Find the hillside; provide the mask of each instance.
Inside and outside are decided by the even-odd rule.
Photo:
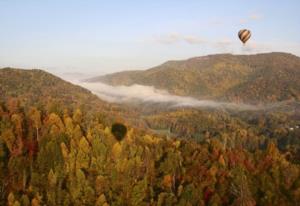
[[[156,67],[143,71],[126,71],[93,78],[87,81],[94,82],[98,81],[113,85],[130,85],[137,84],[154,86],[159,89],[164,89],[173,94],[185,96],[192,96],[201,99],[211,99],[250,103],[266,103],[289,100],[300,100],[300,57],[285,53],[265,53],[267,54],[243,55],[219,54],[193,58],[187,60],[177,61],[170,61]]]
[[[94,205],[98,206],[145,205],[162,206],[185,205],[294,205],[300,201],[300,173],[298,140],[299,130],[291,134],[283,127],[278,129],[277,125],[281,123],[288,124],[283,115],[264,122],[255,123],[256,119],[250,121],[255,125],[263,125],[272,124],[275,135],[282,137],[287,146],[284,151],[278,150],[276,139],[270,139],[263,135],[256,127],[247,128],[251,125],[220,111],[196,111],[192,109],[171,110],[164,113],[154,113],[145,117],[148,124],[157,129],[168,128],[172,132],[177,132],[178,138],[168,138],[164,134],[158,135],[130,126],[126,119],[122,122],[129,128],[126,137],[119,142],[114,137],[110,127],[112,120],[105,120],[99,114],[114,112],[113,105],[107,105],[88,91],[64,81],[46,72],[39,70],[1,69],[0,74],[1,97],[0,102],[0,205],[18,206],[61,205]],[[133,115],[133,110],[119,109],[118,113]],[[194,133],[200,142],[185,138],[190,133]],[[287,131],[288,136],[284,136]],[[249,117],[248,113],[244,116]]]
[[[4,68],[0,70],[0,97],[2,101],[6,100],[9,97],[16,97],[20,100],[21,104],[28,105],[42,104],[44,105],[53,106],[58,105],[62,102],[66,107],[81,107],[87,110],[92,108],[95,109],[98,107],[100,109],[108,105],[99,99],[88,90],[65,81],[51,74],[44,71],[35,69],[31,70],[26,70],[10,68]],[[56,108],[62,110],[64,108]]]
[[[34,205],[94,205],[98,206],[145,205],[163,206],[180,205],[294,205],[300,200],[300,166],[288,160],[287,155],[282,153],[270,142],[265,150],[256,149],[251,152],[239,147],[232,147],[217,139],[201,144],[190,141],[164,138],[142,133],[130,127],[125,139],[119,142],[113,137],[109,127],[105,127],[101,122],[87,119],[84,113],[80,114],[76,111],[69,111],[77,115],[51,113],[47,114],[44,107],[27,109],[23,107],[17,107],[17,110],[12,110],[7,101],[0,108],[0,205]],[[257,141],[258,137],[251,141]]]
[[[28,70],[12,68],[4,68],[0,70],[0,102],[9,102],[14,107],[21,107],[28,108],[32,107],[43,108],[45,112],[49,113],[54,112],[60,114],[79,109],[86,114],[86,116],[90,117],[96,114],[102,117],[102,121],[108,124],[110,124],[113,119],[123,119],[122,115],[129,116],[125,114],[130,113],[133,117],[135,114],[128,108],[122,108],[118,105],[110,104],[100,99],[88,90],[79,86],[73,84],[45,71],[36,69]],[[130,123],[130,118],[127,119]]]

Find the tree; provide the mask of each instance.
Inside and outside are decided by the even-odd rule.
[[[6,196],[6,192],[7,192],[6,188],[8,180],[7,175],[8,171],[7,170],[7,164],[9,157],[9,153],[8,149],[3,141],[1,135],[0,138],[0,205],[5,205],[6,199],[5,201]]]
[[[242,206],[255,206],[256,204],[256,202],[252,196],[252,194],[249,187],[247,176],[246,176],[244,171],[243,168],[239,167],[236,167],[232,172],[232,183],[230,189],[231,193],[235,196],[235,199],[233,205]]]
[[[23,128],[22,123],[23,125],[23,119],[21,115],[22,114],[13,114],[11,117],[11,121],[13,122],[15,131],[18,138],[22,138],[23,134]]]
[[[73,121],[72,118],[68,117],[65,117],[64,120],[65,125],[66,129],[66,133],[71,137],[73,133],[74,127]]]
[[[39,140],[39,130],[41,126],[41,112],[34,107],[32,107],[29,112],[29,116],[31,121],[32,121],[34,128],[35,126],[36,132],[36,140],[40,141]]]
[[[82,120],[82,113],[80,109],[76,109],[73,114],[73,120],[75,124],[81,124]]]
[[[78,124],[77,124],[74,129],[73,132],[73,137],[76,142],[79,142],[81,138],[83,135],[81,128]]]
[[[59,131],[57,132],[63,132],[65,129],[64,125],[61,119],[57,114],[53,113],[51,113],[48,118],[47,123],[50,126],[55,126],[57,127]]]
[[[142,205],[143,205],[144,201],[146,198],[148,194],[148,183],[146,178],[145,178],[136,183],[136,184],[133,188],[131,192],[131,205],[137,206]]]
[[[12,130],[13,129],[7,129],[3,131],[1,135],[2,138],[6,144],[6,145],[10,152],[13,152],[15,145],[16,138]]]
[[[90,155],[90,147],[88,142],[85,137],[81,137],[79,144],[77,157],[76,160],[76,164],[77,168],[82,169],[80,168],[84,168],[86,169],[90,167],[91,156]]]
[[[48,186],[47,195],[47,199],[50,205],[57,205],[56,200],[56,194],[57,190],[56,192],[57,182],[57,176],[53,171],[51,168],[48,174]]]
[[[19,100],[17,98],[11,97],[10,97],[7,102],[7,108],[10,114],[17,113],[19,109]]]
[[[23,138],[23,128],[22,123],[23,125],[23,119],[21,115],[19,114],[13,114],[11,117],[11,121],[13,122],[14,126],[15,133],[17,137],[15,144],[14,151],[12,152],[14,155],[18,155],[22,153],[23,145],[24,147]]]

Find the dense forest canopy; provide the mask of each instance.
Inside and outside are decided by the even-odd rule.
[[[286,109],[253,112],[249,111],[238,112],[187,108],[168,109],[121,106],[104,102],[87,90],[74,85],[41,70],[25,70],[6,68],[0,71],[0,205],[16,206],[21,205],[97,205],[101,206],[116,205],[269,205],[297,205],[300,200],[300,160],[299,105],[294,102]],[[126,136],[118,142],[111,127],[116,121],[126,126]]]

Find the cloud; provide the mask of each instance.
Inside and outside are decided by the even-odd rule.
[[[160,43],[167,44],[171,44],[178,43],[181,39],[181,35],[177,33],[172,33],[162,36],[156,37],[156,40]]]
[[[197,36],[191,35],[185,35],[177,33],[171,33],[169,34],[157,36],[155,37],[155,41],[159,43],[166,44],[175,44],[180,43],[195,44],[200,44],[205,43],[205,40]]]
[[[214,40],[201,38],[195,35],[184,35],[177,33],[171,33],[167,35],[158,36],[160,37],[156,38],[156,42],[158,42],[162,44],[167,44],[165,45],[174,44],[185,43],[189,45],[199,45],[203,46],[200,48],[213,49],[214,49],[220,52],[231,53],[235,53],[250,54],[262,52],[268,52],[272,50],[272,48],[270,44],[254,42],[252,39],[244,45],[240,42],[237,36],[231,37],[232,38],[225,37]]]
[[[250,105],[230,103],[226,102],[220,102],[209,100],[200,100],[190,97],[179,96],[170,94],[166,91],[157,89],[152,86],[145,86],[136,84],[131,86],[112,86],[105,84],[101,83],[77,82],[77,84],[88,89],[95,94],[100,98],[106,101],[114,103],[163,103],[170,107],[200,107],[219,108],[223,108],[245,110],[254,110],[258,107]]]
[[[239,23],[243,24],[247,23],[251,21],[258,21],[262,19],[263,19],[263,15],[259,13],[253,13],[249,15],[248,16],[239,20]]]
[[[231,39],[227,38],[224,38],[216,42],[216,46],[219,47],[229,46],[234,44],[234,43]]]
[[[260,20],[264,17],[260,14],[258,13],[254,13],[250,15],[249,14],[249,19],[252,20]]]
[[[239,23],[244,24],[248,22],[248,19],[242,18],[244,19],[240,19]]]
[[[184,41],[190,44],[199,44],[207,42],[205,40],[200,38],[196,36],[192,36],[190,35],[188,36],[184,36],[183,39]]]
[[[249,41],[251,42],[247,42],[243,47],[239,47],[241,48],[241,53],[246,54],[257,53],[270,52],[274,50],[272,44],[268,43],[264,43],[253,41]]]
[[[230,45],[234,44],[233,40],[229,39],[230,38],[225,38],[215,41],[210,40],[202,38],[198,36],[194,35],[184,35],[177,33],[171,33],[169,34],[160,36],[155,38],[156,42],[163,44],[171,44],[186,43],[192,45],[199,45],[199,44],[210,47],[222,48],[230,46]]]

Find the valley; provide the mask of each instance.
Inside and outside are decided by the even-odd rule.
[[[254,57],[223,55],[193,58],[187,62],[170,62],[156,68],[144,71],[119,73],[91,79],[83,83],[76,83],[86,88],[71,83],[42,70],[25,70],[13,68],[0,68],[0,187],[1,191],[0,204],[22,205],[151,205],[294,205],[300,201],[300,146],[299,73],[299,58],[288,54],[272,54],[261,54]],[[111,126],[116,122],[124,124],[128,131],[124,139],[119,141],[112,135]],[[107,85],[104,90],[94,90],[86,86],[95,80]],[[144,86],[132,87],[151,92],[142,96],[127,86],[140,83]],[[270,58],[283,63],[271,63]],[[105,90],[108,99],[101,98]],[[199,72],[200,78],[196,80],[195,73]],[[209,78],[222,78],[212,82]],[[201,84],[203,89],[196,92]],[[228,68],[228,62],[234,66]],[[274,68],[267,70],[271,64]],[[268,65],[262,69],[262,64]],[[276,77],[281,79],[275,82]]]

